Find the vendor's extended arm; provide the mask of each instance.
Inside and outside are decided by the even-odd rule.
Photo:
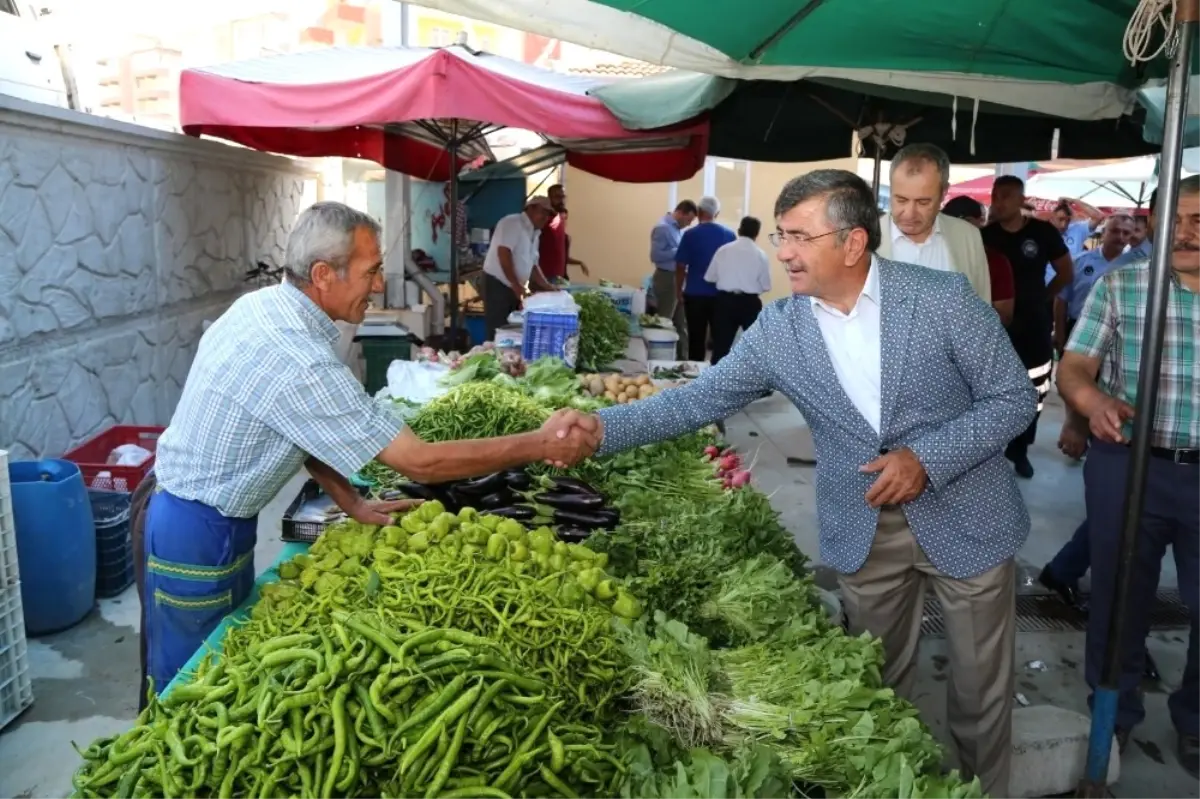
[[[381,501],[368,501],[357,492],[347,479],[326,464],[310,456],[305,463],[305,467],[321,488],[336,504],[352,518],[362,523],[384,525],[390,522],[389,514],[402,511],[420,503],[415,500]]]
[[[729,354],[719,364],[701,372],[697,378],[686,385],[666,390],[652,397],[625,405],[614,406],[600,411],[602,442],[600,454],[607,454],[675,437],[724,419],[770,392],[774,386],[768,365],[770,330],[786,323],[778,306],[768,306],[753,325],[742,336]]]

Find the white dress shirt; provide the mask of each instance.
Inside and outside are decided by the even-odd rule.
[[[751,239],[739,236],[736,240],[720,247],[713,256],[705,276],[706,282],[715,283],[718,291],[759,295],[770,291],[771,285],[769,256]]]
[[[509,282],[503,271],[498,254],[498,248],[503,247],[509,248],[512,254],[514,270],[518,281],[523,286],[527,283],[538,260],[540,231],[535,227],[527,214],[522,211],[504,217],[498,222],[492,235],[482,270],[508,286]]]
[[[936,217],[934,225],[927,239],[919,243],[912,240],[897,227],[894,220],[890,220],[890,231],[892,242],[892,256],[893,260],[915,264],[942,271],[955,271],[952,257],[947,242],[940,229],[940,221]]]
[[[879,271],[877,261],[873,255],[866,281],[854,307],[846,314],[816,298],[811,298],[813,312],[824,340],[834,370],[843,390],[852,403],[877,433],[881,429],[881,328]]]

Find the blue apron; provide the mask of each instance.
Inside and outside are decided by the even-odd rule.
[[[147,511],[142,555],[145,559],[145,592],[142,633],[146,642],[148,672],[157,693],[165,687],[227,614],[240,605],[253,589],[257,518],[227,518],[209,505],[176,497],[161,489],[151,498]]]

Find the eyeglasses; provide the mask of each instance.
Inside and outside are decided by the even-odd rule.
[[[802,236],[798,234],[790,233],[776,232],[768,234],[768,238],[771,244],[777,248],[781,246],[786,242],[798,246],[805,246],[817,240],[836,234],[852,230],[853,226],[833,230],[813,236]]]

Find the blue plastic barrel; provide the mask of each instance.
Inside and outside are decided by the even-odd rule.
[[[78,466],[69,460],[11,461],[8,467],[11,486],[25,624],[28,635],[42,635],[66,629],[81,621],[94,606],[96,583],[96,540],[89,497]]]

